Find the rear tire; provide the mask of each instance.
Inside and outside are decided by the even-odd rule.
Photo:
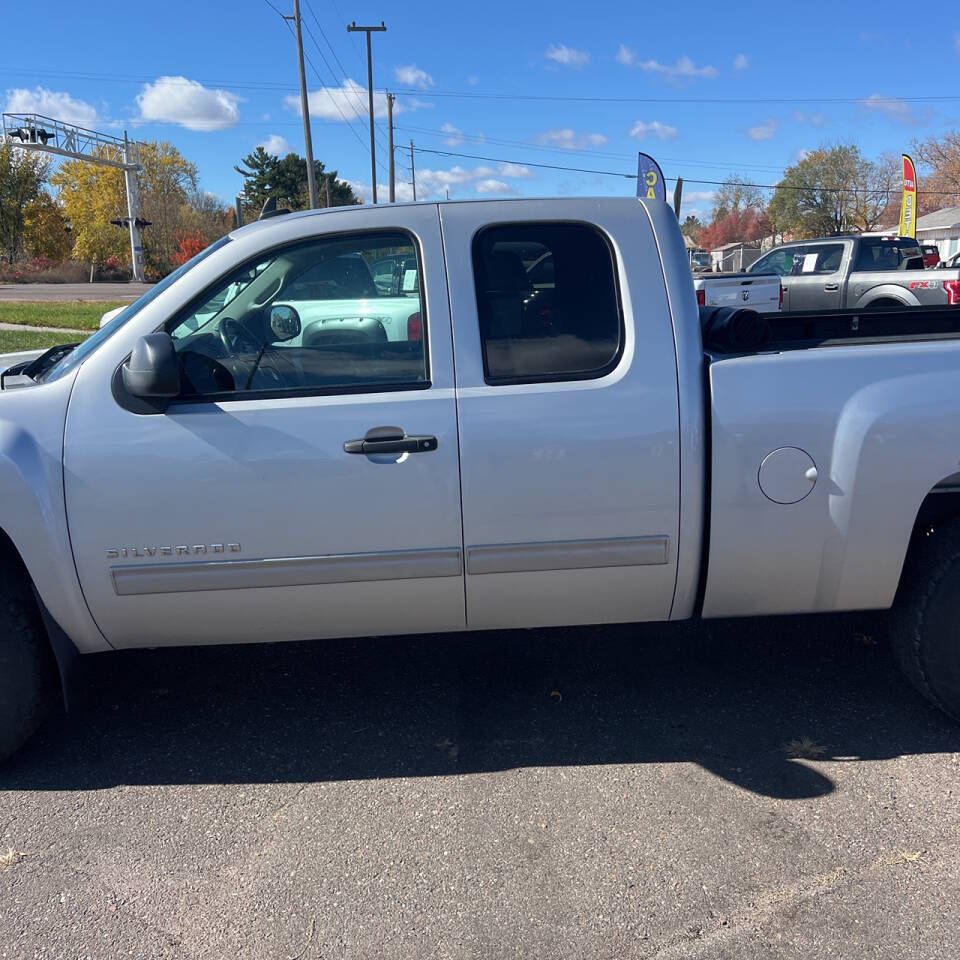
[[[909,551],[890,623],[893,649],[902,668],[914,686],[923,696],[953,719],[960,722],[960,520],[953,520],[939,526],[930,534],[914,541]]]
[[[25,574],[8,566],[0,571],[0,763],[15,752],[35,731],[49,714],[56,701],[57,672],[49,641]]]

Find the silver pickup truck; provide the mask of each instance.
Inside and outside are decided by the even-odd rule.
[[[821,336],[775,313],[751,349],[736,311],[712,311],[703,333],[680,227],[670,207],[655,200],[569,198],[354,207],[279,216],[244,227],[212,245],[83,342],[6,369],[0,387],[0,755],[15,751],[71,682],[78,656],[125,648],[799,613],[894,607],[894,642],[910,678],[932,702],[960,717],[960,343],[951,311],[939,311],[936,331],[908,330],[878,337],[844,315],[835,329],[850,336]],[[369,284],[372,265],[393,256],[418,274],[398,289]]]
[[[775,248],[748,268],[747,275],[773,273],[780,275],[783,291],[782,310],[790,312],[913,306],[960,305],[960,269],[932,271],[924,270],[922,250],[916,240],[886,235],[863,235],[825,238],[794,243]]]

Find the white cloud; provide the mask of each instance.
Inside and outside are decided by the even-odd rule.
[[[741,71],[747,69],[749,62],[745,54],[739,52],[733,62],[733,71]]]
[[[507,181],[529,179],[535,175],[526,167],[518,164],[502,163],[497,170],[483,164],[469,169],[458,165],[445,169],[416,168],[417,199],[443,199],[449,190],[451,197],[460,192],[496,194],[516,194],[518,190]],[[397,180],[396,193],[398,201],[412,200],[412,185]],[[355,192],[367,201],[371,200],[370,184],[360,181],[349,181]],[[383,200],[389,195],[388,185],[378,184],[378,199]]]
[[[225,90],[207,88],[199,83],[180,76],[162,76],[152,83],[146,83],[136,98],[140,113],[139,120],[143,122],[170,122],[195,131],[210,131],[226,129],[234,126],[239,119],[238,103],[242,102],[242,98]]]
[[[440,130],[448,136],[444,139],[444,143],[449,146],[456,146],[463,142],[465,138],[463,132],[454,125],[448,122],[441,124]]]
[[[860,106],[872,111],[882,114],[895,121],[909,125],[917,122],[918,118],[912,106],[908,103],[898,98],[884,97],[879,94],[874,94],[859,101]]]
[[[590,60],[590,55],[588,52],[568,47],[562,43],[558,44],[552,43],[548,47],[544,54],[546,58],[562,65],[569,66],[579,69],[583,68]]]
[[[689,191],[685,190],[682,195],[682,199],[684,207],[688,203],[711,203],[714,199],[717,191]]]
[[[397,180],[395,184],[395,194],[397,202],[409,202],[413,200],[413,193],[412,184],[405,181]],[[364,202],[368,203],[372,202],[372,191],[370,185],[361,181],[346,180],[356,195],[363,198]],[[387,202],[389,197],[389,185],[378,181],[378,202]],[[420,181],[419,170],[417,174],[418,186]],[[424,199],[422,195],[417,199]]]
[[[678,133],[677,128],[657,121],[646,122],[640,121],[636,121],[629,131],[629,135],[638,139],[642,139],[648,135],[652,135],[662,140],[667,140],[674,139]]]
[[[827,121],[826,115],[820,112],[794,111],[793,116],[794,120],[798,123],[819,127],[823,126]]]
[[[367,89],[347,77],[341,86],[310,91],[308,95],[311,117],[336,122],[348,122],[358,118],[366,119],[368,115]],[[394,105],[394,114],[409,111],[428,106],[415,98],[401,98]],[[375,117],[379,118],[387,116],[387,106],[386,93],[375,91],[373,96]],[[289,95],[284,98],[284,105],[299,115],[301,111],[300,99],[299,95]]]
[[[419,68],[414,64],[396,67],[394,71],[397,81],[411,87],[415,87],[421,89],[427,89],[434,86],[434,80],[430,74]]]
[[[646,72],[660,75],[669,80],[676,80],[702,78],[715,78],[718,74],[718,70],[712,65],[697,66],[692,59],[687,56],[682,56],[672,65],[662,63],[654,59],[641,61],[633,50],[621,44],[615,59],[621,64],[632,67],[636,67]]]
[[[281,157],[293,151],[292,147],[283,135],[272,134],[264,140],[257,144],[262,147],[269,153]]]
[[[63,122],[84,126],[91,126],[96,122],[98,117],[96,108],[90,104],[72,97],[65,92],[54,92],[38,86],[31,90],[22,88],[8,89],[5,112],[16,113],[35,113]]]
[[[500,175],[508,178],[521,179],[528,179],[532,178],[536,175],[525,165],[513,163],[501,163],[498,171]]]
[[[582,149],[588,147],[604,146],[608,141],[608,137],[600,133],[589,133],[578,135],[572,128],[559,128],[546,131],[537,136],[537,143],[555,146],[565,149]]]
[[[749,138],[755,141],[765,141],[771,139],[776,132],[778,126],[776,120],[770,119],[748,129],[747,134]]]
[[[491,178],[487,178],[476,183],[475,188],[475,192],[480,193],[507,194],[516,192],[514,188],[504,181]]]
[[[799,148],[793,155],[791,159],[791,164],[799,163],[811,155],[811,150],[804,148]]]

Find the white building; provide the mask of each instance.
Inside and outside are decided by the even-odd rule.
[[[935,244],[939,249],[941,262],[960,252],[960,205],[939,210],[917,218],[916,233],[917,240],[922,244]]]
[[[715,271],[738,272],[745,269],[758,259],[761,254],[761,240],[745,242],[732,242],[710,250],[711,269]]]

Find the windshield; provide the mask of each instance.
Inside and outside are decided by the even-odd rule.
[[[41,378],[41,382],[50,382],[59,378],[75,368],[111,336],[163,292],[187,272],[230,240],[230,236],[224,236],[207,247],[167,276],[122,311],[48,370]]]

